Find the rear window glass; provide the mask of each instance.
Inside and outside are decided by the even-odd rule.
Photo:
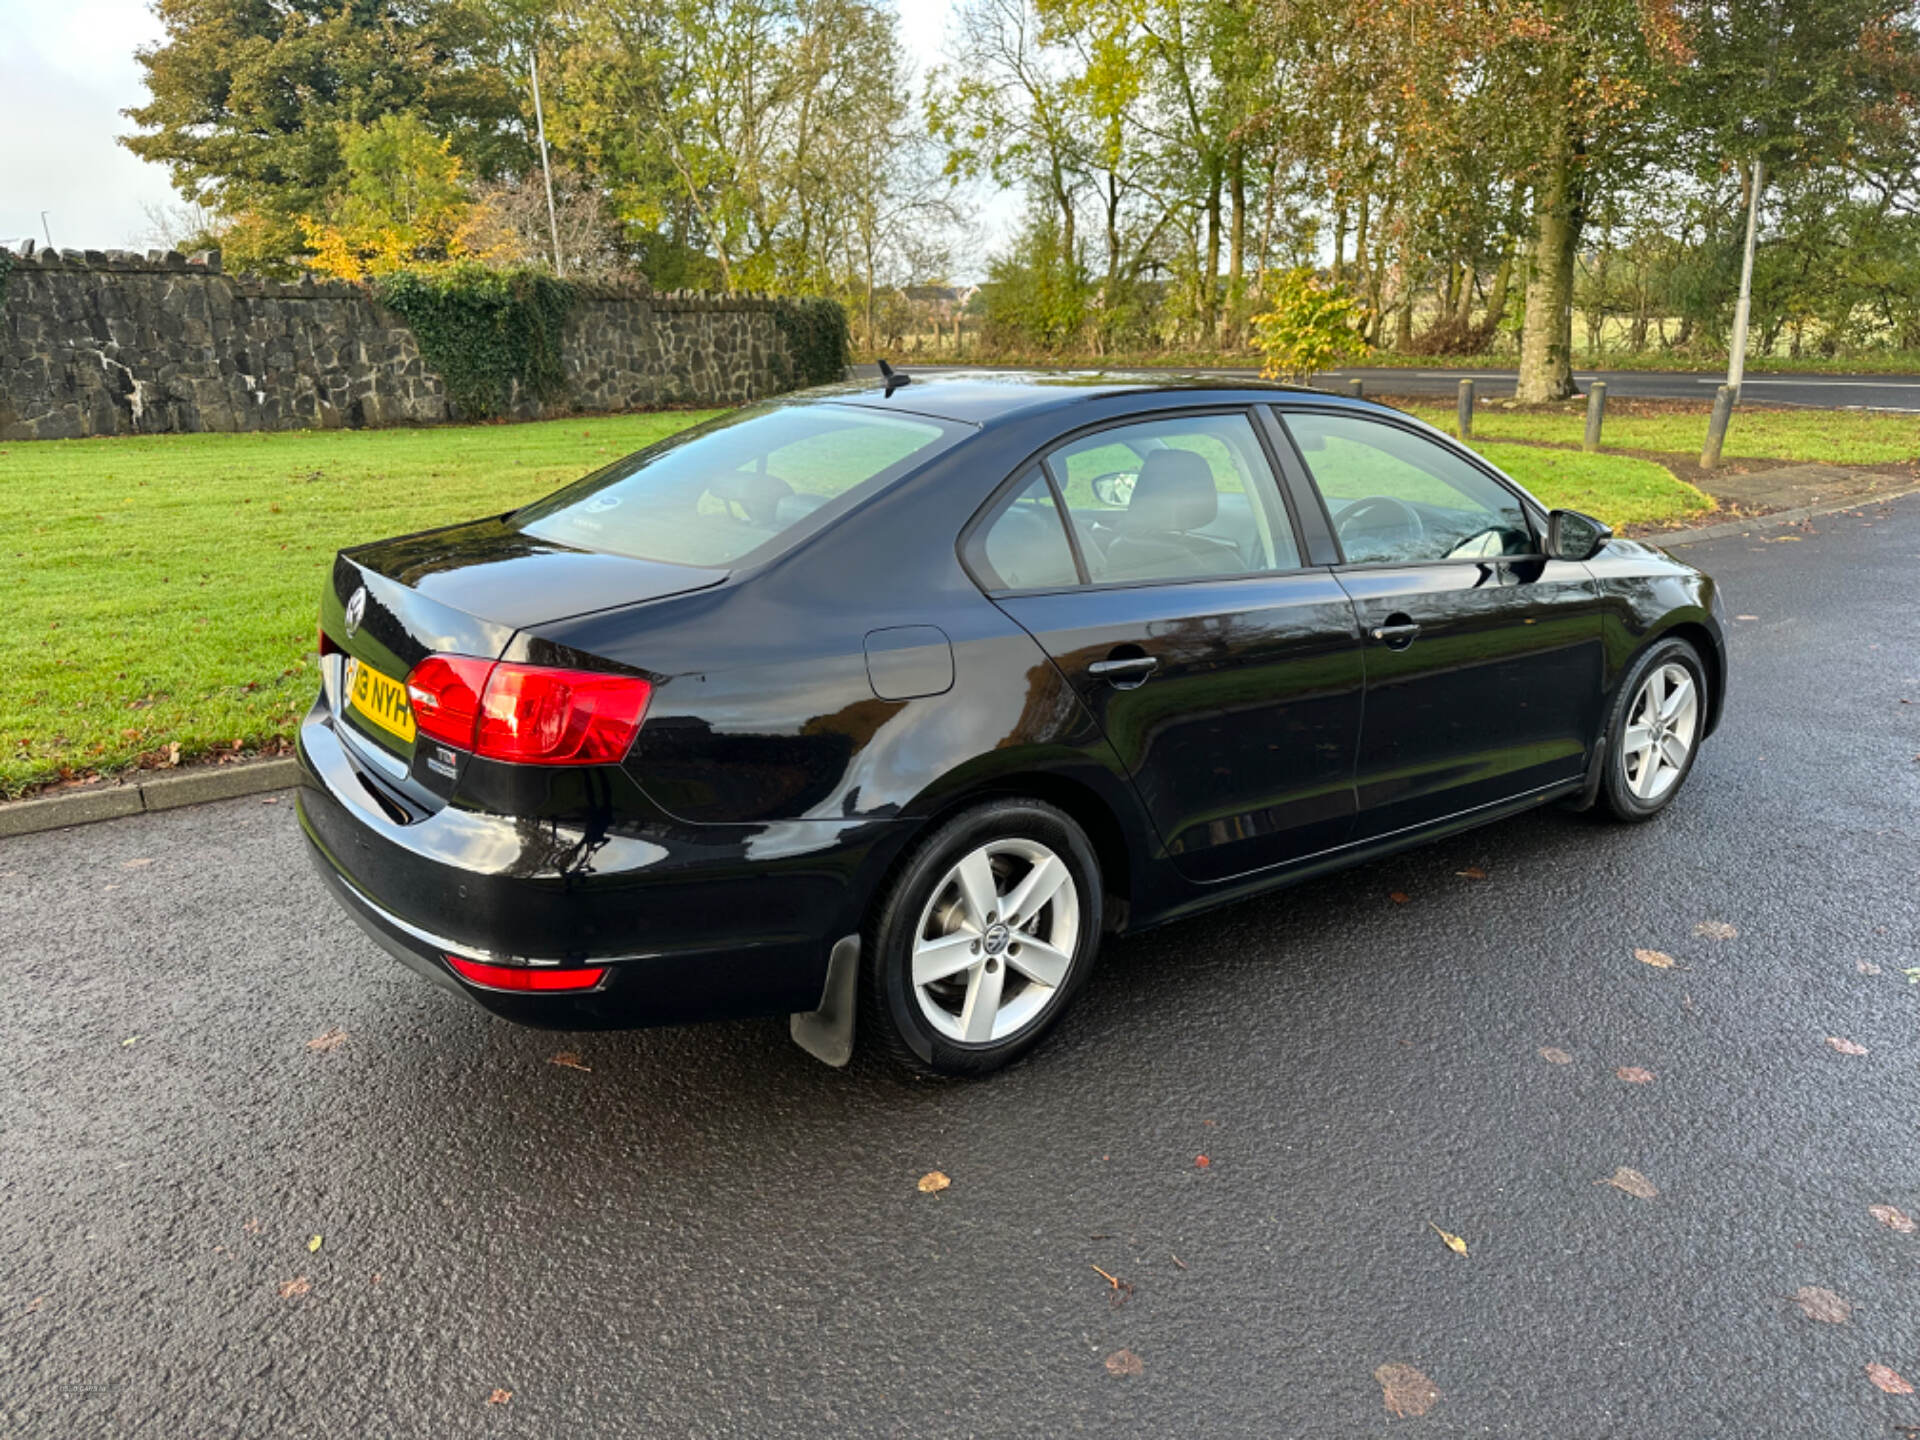
[[[831,507],[835,513],[854,502],[853,492],[871,484],[876,490],[956,442],[964,427],[924,417],[882,414],[852,406],[773,403],[740,411],[646,449],[518,513],[520,528],[538,538],[573,547],[686,565],[725,566],[782,538],[807,533],[801,524]]]

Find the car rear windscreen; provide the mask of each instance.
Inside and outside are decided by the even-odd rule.
[[[737,411],[631,456],[519,512],[515,519],[526,533],[557,544],[650,560],[701,566],[727,566],[746,557],[765,558],[957,442],[967,428],[925,416],[885,414],[851,405],[773,402]]]

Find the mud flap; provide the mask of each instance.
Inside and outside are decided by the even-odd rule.
[[[857,934],[843,937],[831,949],[827,977],[818,1010],[790,1015],[790,1034],[795,1043],[824,1063],[837,1068],[847,1066],[853,1053],[861,940]]]

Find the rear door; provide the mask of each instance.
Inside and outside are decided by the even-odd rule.
[[[1201,881],[1224,879],[1331,848],[1348,838],[1355,816],[1353,777],[1363,680],[1353,606],[1329,570],[1303,565],[1297,527],[1275,481],[1271,461],[1247,411],[1172,413],[1102,428],[1068,440],[1015,482],[968,532],[968,565],[1006,612],[1033,634],[1105,729],[1182,873]]]
[[[1583,565],[1544,558],[1534,519],[1513,488],[1477,460],[1414,427],[1367,414],[1288,408],[1282,416],[1334,532],[1344,561],[1334,572],[1354,604],[1365,645],[1366,705],[1356,770],[1359,812],[1355,838],[1371,838],[1446,818],[1580,776],[1599,723],[1603,673],[1598,587]]]

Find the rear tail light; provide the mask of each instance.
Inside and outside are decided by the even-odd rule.
[[[407,678],[406,686],[417,732],[430,738],[465,749],[472,749],[480,702],[493,662],[480,658],[452,655],[432,655],[420,663]]]
[[[570,765],[617,763],[625,757],[641,725],[651,693],[650,683],[640,677],[545,667],[451,655],[434,655],[417,665],[407,682],[417,728],[424,735],[492,759],[529,764]]]
[[[549,968],[499,965],[448,954],[446,960],[458,974],[468,981],[494,989],[521,992],[546,992],[586,990],[597,986],[605,972],[605,967]]]

